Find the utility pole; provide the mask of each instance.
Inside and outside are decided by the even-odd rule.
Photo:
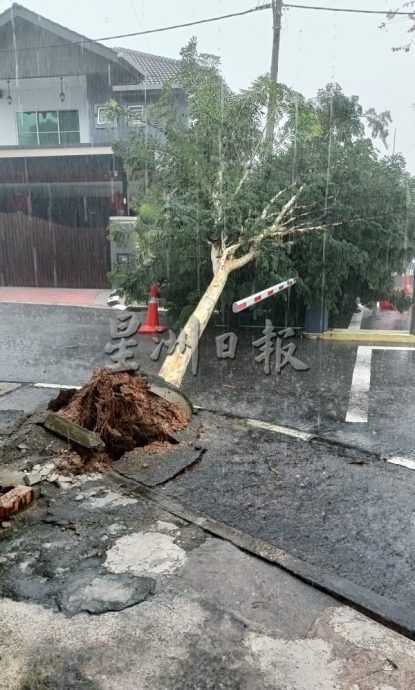
[[[272,50],[271,69],[270,71],[272,80],[276,83],[278,82],[278,73],[279,57],[280,41],[281,27],[282,7],[283,5],[282,0],[272,0],[273,24],[273,39]],[[275,95],[269,98],[267,117],[266,136],[266,141],[272,141],[275,124],[276,104]]]
[[[410,335],[415,335],[415,276],[413,279],[413,291],[412,298],[411,317],[409,331]]]

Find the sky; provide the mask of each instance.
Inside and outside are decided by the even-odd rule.
[[[378,29],[383,18],[377,16],[345,14],[292,8],[283,11],[280,57],[279,80],[310,98],[329,81],[338,82],[347,95],[358,95],[364,108],[373,107],[379,111],[390,110],[393,118],[389,149],[392,149],[393,136],[396,129],[396,152],[404,154],[410,171],[415,174],[415,51],[394,53],[392,47],[408,42],[407,30],[409,26],[405,20],[397,20],[385,30]],[[139,0],[28,0],[22,0],[20,4],[75,31],[93,38],[127,33],[240,11],[263,4],[262,0]],[[104,42],[109,46],[120,45],[174,58],[178,58],[180,49],[193,35],[197,36],[200,51],[221,56],[224,78],[233,89],[245,88],[259,75],[269,71],[272,45],[272,14],[269,9],[252,14],[205,25],[174,30],[157,34]],[[296,4],[388,10],[397,6],[399,0],[295,0]],[[0,0],[0,12],[13,4],[8,0]],[[379,144],[383,153],[388,152]]]

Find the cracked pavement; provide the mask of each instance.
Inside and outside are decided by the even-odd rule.
[[[387,689],[406,690],[415,685],[415,643],[297,580],[279,568],[241,551],[229,542],[211,536],[197,526],[169,514],[110,475],[88,475],[61,489],[52,483],[43,482],[33,507],[16,517],[0,542],[1,595],[0,688],[10,690],[54,688],[84,690],[217,690],[287,690]]]
[[[384,557],[385,580],[399,602],[411,601],[412,517],[411,509],[412,473],[404,468],[384,467],[378,458],[366,456],[363,465],[348,464],[356,458],[261,431],[248,431],[241,421],[204,415],[205,433],[200,440],[208,449],[186,468],[172,462],[170,480],[164,467],[150,469],[137,461],[131,478],[120,476],[131,469],[119,463],[119,473],[88,475],[69,480],[54,471],[53,458],[66,444],[36,425],[37,413],[25,423],[25,418],[57,394],[55,390],[35,388],[26,381],[82,384],[97,363],[108,333],[108,311],[71,309],[71,320],[63,309],[0,305],[13,327],[2,346],[0,396],[0,453],[7,451],[7,469],[44,474],[34,487],[35,500],[31,507],[12,518],[0,534],[0,690],[119,690],[407,690],[415,686],[415,643],[232,542],[225,532],[219,539],[202,519],[181,518],[165,506],[177,499],[230,525],[239,524],[247,535],[262,537],[315,564],[322,555],[324,568],[337,570],[335,548],[343,523],[346,554],[340,565],[348,576],[353,568],[353,547],[367,554],[366,568],[354,568],[365,584],[381,591],[382,545],[388,534],[403,567]],[[202,344],[200,377],[186,376],[185,387],[195,402],[208,406],[215,401],[222,410],[289,424],[295,418],[302,429],[333,428],[344,415],[355,354],[353,346],[327,347],[320,343],[302,343],[304,359],[311,359],[311,375],[293,383],[289,376],[278,380],[246,373],[253,363],[249,347],[242,348],[240,363],[215,361],[209,343]],[[374,385],[388,372],[387,356],[379,355]],[[213,425],[225,424],[220,442],[211,437]],[[143,339],[139,349],[147,364],[150,341]],[[154,486],[165,507],[155,502],[146,486]],[[408,448],[413,434],[408,428],[401,444]],[[407,496],[403,514],[397,507],[400,494]],[[314,482],[316,474],[326,473],[325,482]],[[351,503],[353,490],[359,490],[354,509]],[[402,385],[402,368],[396,374],[396,384]],[[43,355],[48,342],[50,359],[47,364]],[[388,415],[399,413],[399,400]],[[337,373],[339,351],[344,364]],[[314,541],[304,536],[308,531],[316,535]],[[381,515],[382,529],[375,529]]]

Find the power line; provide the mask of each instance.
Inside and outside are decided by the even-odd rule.
[[[13,49],[0,49],[0,53],[11,53],[23,51],[54,48],[71,45],[84,45],[90,43],[98,43],[110,40],[120,39],[152,34],[209,23],[240,16],[242,16],[256,12],[269,9],[273,6],[270,2],[261,6],[234,13],[197,20],[190,22],[151,29],[146,30],[91,39],[86,38],[76,41],[68,41],[42,46],[17,48],[16,51]]]
[[[45,45],[18,48],[0,49],[0,54],[42,50],[77,45],[83,46],[90,43],[101,43],[106,41],[147,35],[164,32],[177,29],[190,27],[246,15],[272,8],[272,3],[265,3],[265,4],[252,8],[246,10],[189,22],[139,31],[96,38],[95,39],[83,38],[77,41],[67,41]],[[415,19],[415,11],[412,12],[383,10],[372,10],[332,7],[326,6],[314,6],[298,4],[284,3],[282,9],[297,9],[359,14],[388,16],[392,17],[399,16]]]
[[[285,8],[300,9],[335,12],[359,14],[389,16],[393,17],[398,16],[403,16],[415,19],[415,10],[411,12],[406,11],[380,10],[359,9],[321,6],[315,6],[284,3],[283,7]]]

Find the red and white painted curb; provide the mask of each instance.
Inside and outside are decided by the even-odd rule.
[[[269,288],[254,294],[242,300],[238,301],[232,304],[232,309],[234,313],[238,313],[250,306],[260,302],[290,287],[295,284],[296,280],[294,279],[290,279],[279,283]]]

